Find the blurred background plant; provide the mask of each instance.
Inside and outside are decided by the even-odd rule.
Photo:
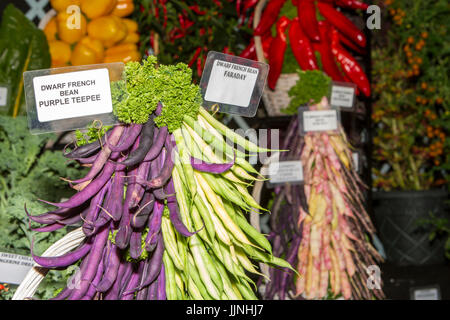
[[[450,164],[450,142],[448,135],[450,128],[450,118],[449,99],[450,95],[449,72],[450,37],[448,32],[450,5],[447,0],[384,0],[377,3],[381,8],[384,15],[381,30],[374,31],[374,41],[372,53],[373,112],[372,117],[374,126],[373,173],[373,187],[383,190],[424,190],[448,185]]]
[[[35,237],[33,252],[40,255],[52,244],[66,234],[68,230],[61,229],[51,233],[38,233],[30,229],[40,226],[34,223],[30,224],[24,210],[25,203],[30,214],[36,215],[50,210],[51,206],[36,200],[39,199],[52,199],[49,201],[59,201],[64,198],[68,198],[74,191],[67,188],[67,183],[60,177],[82,177],[86,171],[74,162],[68,165],[61,151],[51,147],[56,141],[57,137],[53,134],[31,135],[28,130],[26,117],[22,116],[15,118],[0,116],[0,235],[0,251],[30,256],[31,237]],[[46,299],[53,296],[55,289],[61,287],[61,282],[66,280],[72,269],[62,271],[51,271],[40,286],[37,294],[38,298]],[[0,299],[10,297],[9,293],[14,292],[15,286],[11,285],[9,291],[0,291]]]
[[[235,0],[170,1],[164,0],[142,0],[135,8],[132,18],[138,22],[140,37],[140,50],[142,55],[156,54],[161,64],[173,64],[179,62],[187,63],[193,70],[194,79],[198,80],[201,75],[208,51],[215,51],[238,55],[242,52],[248,44],[252,34],[252,16],[238,16]]]

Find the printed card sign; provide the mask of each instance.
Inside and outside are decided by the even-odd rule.
[[[268,171],[269,180],[270,184],[280,184],[289,183],[294,184],[303,182],[303,169],[301,161],[297,160],[290,160],[288,161],[272,162],[269,164]]]
[[[239,57],[211,51],[208,55],[200,83],[205,108],[216,109],[223,113],[236,114],[250,117],[255,115],[265,84],[269,67],[267,64]]]
[[[336,110],[316,110],[314,111],[307,111],[303,112],[303,128],[305,132],[318,131],[330,131],[337,130],[338,126],[338,119]]]
[[[411,294],[411,300],[441,300],[440,288],[437,284],[433,286],[410,288]]]
[[[220,60],[215,60],[213,66],[206,91],[204,99],[210,101],[214,101],[246,108],[249,106],[251,97],[255,86],[259,71],[258,69]],[[217,90],[222,87],[226,87],[228,90]]]
[[[0,252],[0,283],[20,284],[34,264],[32,257],[15,254],[10,253]]]
[[[353,159],[352,159],[354,164],[355,170],[356,172],[360,172],[359,155],[359,153],[357,152],[353,152],[352,155]]]
[[[8,87],[4,86],[3,87],[0,83],[0,108],[5,107],[7,106],[8,102]]]
[[[110,85],[108,69],[104,68],[100,69],[90,70],[35,77],[33,81],[38,119],[41,123],[50,121],[108,113],[112,112],[112,106]]]
[[[335,107],[339,107],[345,109],[352,109],[354,105],[356,85],[352,83],[332,82],[331,89],[331,93],[330,102],[331,106]]]
[[[119,123],[113,112],[113,103],[121,99],[126,98],[126,94],[117,94],[118,89],[126,91],[124,68],[124,64],[120,62],[94,65],[87,65],[29,71],[23,73],[29,129],[32,134],[67,131],[78,129],[84,129],[94,121],[98,121],[103,125],[113,125]],[[114,83],[121,84],[114,86],[117,100],[113,100],[111,87]]]

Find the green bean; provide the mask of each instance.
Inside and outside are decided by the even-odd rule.
[[[200,277],[197,269],[194,264],[194,261],[191,254],[189,252],[188,257],[188,265],[189,269],[188,270],[190,279],[195,283],[200,292],[202,296],[205,300],[212,300],[212,298],[209,294]]]
[[[174,232],[171,228],[170,224],[170,220],[164,216],[163,216],[161,220],[161,229],[166,250],[166,251],[170,256],[176,268],[183,270],[183,260],[182,262],[178,251],[176,237]]]
[[[194,176],[193,169],[190,162],[190,157],[189,152],[185,144],[183,135],[180,129],[176,129],[173,133],[180,156],[184,174],[186,178],[189,191],[191,195],[191,206],[193,200],[195,197],[197,191],[196,190],[197,187],[194,180]]]
[[[224,125],[209,114],[204,108],[200,108],[199,116],[201,116],[212,126],[229,139],[235,143],[241,146],[246,150],[252,152],[258,152],[281,151],[288,151],[286,150],[273,150],[265,148],[260,147],[248,140],[236,133],[231,129]]]
[[[223,291],[223,283],[221,277],[221,276],[217,270],[212,258],[212,255],[208,253],[202,241],[199,237],[195,237],[191,242],[191,246],[193,245],[197,245],[197,249],[198,249],[202,257],[209,274],[216,287],[219,291],[219,292]]]
[[[245,300],[258,300],[256,296],[252,290],[247,286],[249,285],[244,282],[242,283],[238,282],[234,282],[234,283],[239,290],[240,294],[241,293]]]
[[[202,199],[200,195],[200,190],[199,192],[199,197],[196,197],[194,204],[199,213],[200,214],[205,225],[206,230],[208,233],[212,242],[215,238],[216,233],[215,231],[215,227],[212,221],[211,216],[213,213],[209,213],[212,211],[208,211],[208,210]]]
[[[172,261],[167,252],[166,250],[163,254],[163,259],[165,271],[166,280],[165,285],[166,283],[166,295],[168,300],[177,300],[177,296],[175,280],[175,275],[174,266]]]
[[[272,248],[270,243],[264,235],[263,235],[255,229],[252,225],[248,223],[246,219],[239,214],[234,215],[234,219],[237,223],[240,228],[251,238],[258,244],[263,248],[267,250],[270,254],[271,256],[272,252]]]
[[[191,216],[193,221],[194,227],[196,230],[200,230],[197,233],[207,244],[211,246],[212,241],[209,239],[208,234],[206,230],[206,225],[203,221],[198,210],[196,206],[193,206],[191,210]]]
[[[226,294],[230,299],[234,300],[238,300],[239,298],[235,293],[232,288],[230,279],[228,277],[228,273],[221,262],[217,259],[217,258],[213,257],[212,258],[215,263],[221,275],[221,278],[223,282],[223,287]]]
[[[220,178],[215,175],[205,172],[201,172],[202,175],[212,189],[218,194],[224,198],[232,202],[237,204],[239,206],[248,207],[246,203],[242,199],[240,195],[234,187],[234,191],[229,185],[224,182],[225,179]]]
[[[233,158],[235,152],[237,158],[245,158],[245,154],[238,150],[237,150],[232,146],[222,139],[222,140],[215,136],[207,130],[203,128],[200,124],[195,122],[193,118],[189,116],[184,116],[184,125],[188,126],[193,130],[208,144],[212,146],[217,150]]]
[[[209,271],[204,260],[200,249],[200,245],[198,241],[198,235],[194,235],[190,237],[190,246],[191,250],[195,263],[196,267],[198,268],[200,277],[204,284],[208,292],[213,299],[220,300],[220,294],[210,276]]]

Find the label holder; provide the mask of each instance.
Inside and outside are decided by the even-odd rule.
[[[69,131],[79,129],[84,129],[95,121],[99,121],[104,125],[115,125],[119,123],[118,119],[114,116],[111,93],[111,82],[122,80],[126,84],[126,80],[124,72],[124,63],[120,62],[113,63],[86,65],[28,71],[24,72],[24,86],[27,109],[28,126],[31,134],[41,134],[45,133]],[[52,79],[59,79],[63,77],[55,77],[51,78],[46,76],[56,76],[71,73],[68,77],[77,75],[82,76],[83,74],[78,72],[99,70],[107,68],[109,85],[108,90],[103,91],[100,96],[103,102],[107,102],[111,101],[111,108],[109,112],[109,107],[102,104],[102,108],[108,108],[108,112],[77,116],[71,116],[64,118],[45,121],[40,121],[37,108],[37,99],[34,84],[43,79],[47,83],[52,81]],[[79,99],[86,90],[86,88],[80,88],[77,94],[69,95],[69,98]],[[53,96],[59,90],[61,96],[64,89],[54,89]],[[77,106],[78,103],[69,104],[68,107],[73,108]],[[66,112],[74,112],[72,108]],[[60,83],[69,83],[67,80]],[[39,96],[46,96],[40,93]],[[65,100],[66,102],[71,100]]]
[[[204,101],[203,106],[209,110],[218,111],[222,113],[233,114],[249,117],[255,116],[265,85],[269,69],[268,64],[218,52],[210,51],[208,53],[204,68],[200,82],[201,93]],[[239,79],[226,79],[230,81],[222,81],[225,77],[225,71],[229,71],[238,76],[245,76],[245,80]],[[251,92],[244,90],[251,86]],[[238,64],[239,70],[233,69]],[[241,86],[240,82],[245,84]]]
[[[268,177],[266,184],[268,189],[271,189],[281,185],[304,185],[303,166],[301,160],[297,157],[290,156],[282,159],[278,158],[272,161],[267,164],[265,170],[264,175]],[[299,166],[301,171],[290,175],[291,178],[294,177],[297,179],[289,181],[273,181],[270,174],[271,166],[278,164],[282,164],[280,165],[285,167],[282,169],[284,173],[288,173],[285,166],[288,165],[293,167],[295,166]],[[301,178],[300,180],[296,178]]]
[[[356,84],[350,82],[346,82],[332,81],[330,85],[330,89],[329,96],[330,106],[339,108],[343,111],[355,111],[356,90],[357,88]]]
[[[1,83],[0,81],[0,110],[6,110],[8,107],[10,103],[11,94],[10,85],[6,83]]]
[[[316,110],[312,110],[307,106],[302,106],[298,108],[299,132],[299,134],[302,136],[306,135],[309,132],[325,132],[329,134],[339,134],[339,128],[341,121],[340,108],[330,107],[326,109]],[[322,114],[322,113],[328,117],[335,114],[335,119],[336,125],[330,129],[316,130],[308,130],[305,127],[305,115],[312,115],[315,113],[318,115]],[[334,120],[329,123],[333,124]]]

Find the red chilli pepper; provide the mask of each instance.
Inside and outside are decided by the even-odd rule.
[[[206,14],[206,10],[201,11],[198,4],[196,4],[188,7],[194,12],[199,15],[204,15]]]
[[[267,35],[262,37],[262,46],[265,59],[268,59],[269,55],[269,52],[271,44],[274,38],[269,32]]]
[[[197,64],[197,75],[200,76],[201,76],[202,72],[202,61],[201,57],[198,57],[197,62],[196,60]]]
[[[365,49],[360,47],[355,44],[344,35],[343,34],[338,32],[339,34],[339,38],[340,42],[348,48],[352,50],[361,55],[365,55],[366,54],[366,50]]]
[[[272,26],[276,21],[282,7],[286,1],[287,0],[273,0],[269,1],[265,8],[263,12],[259,23],[254,32],[254,35],[262,35],[266,33]]]
[[[253,39],[251,39],[250,43],[242,52],[239,56],[243,58],[249,59],[253,59],[252,60],[256,57],[256,49],[255,44]]]
[[[326,3],[318,2],[318,7],[321,14],[332,24],[340,31],[351,40],[357,44],[362,47],[366,47],[366,38],[362,32],[343,14],[330,5]]]
[[[347,8],[353,9],[368,10],[366,9],[370,6],[369,5],[360,1],[356,0],[335,0],[336,5]]]
[[[198,57],[201,52],[201,47],[198,47],[194,53],[194,54],[189,63],[188,64],[189,67],[191,67],[194,63]]]
[[[345,81],[340,71],[337,66],[331,51],[330,41],[329,34],[329,24],[325,21],[319,21],[318,24],[321,37],[321,41],[316,43],[317,42],[312,43],[314,50],[317,50],[320,54],[320,59],[323,71],[335,81]]]
[[[318,69],[318,66],[315,55],[310,42],[306,35],[304,34],[302,29],[299,24],[298,17],[293,19],[292,24],[289,30],[289,38],[292,51],[296,59],[302,70],[313,70]]]
[[[311,41],[316,42],[320,41],[320,35],[318,27],[318,22],[316,16],[316,10],[314,0],[298,0],[297,7],[299,22],[300,25],[303,29],[305,33]]]
[[[332,30],[332,40],[331,45],[333,54],[341,65],[341,66],[345,73],[357,86],[367,97],[370,96],[370,84],[362,68],[350,54],[345,49],[340,46],[339,41],[339,36],[336,30]]]
[[[287,17],[283,16],[278,20],[276,27],[277,32],[276,36],[272,42],[270,46],[269,55],[269,62],[270,68],[268,76],[268,85],[270,89],[274,90],[278,79],[281,73],[282,68],[283,64],[284,56],[287,46],[285,31],[290,24],[290,21]]]
[[[242,11],[242,13],[246,13],[244,12],[251,8],[255,6],[259,1],[260,0],[247,0],[244,5],[244,7]]]

